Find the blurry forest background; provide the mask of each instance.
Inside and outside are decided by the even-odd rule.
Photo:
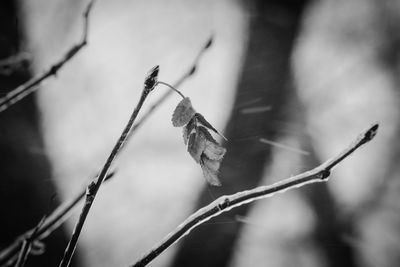
[[[151,266],[198,267],[203,266],[335,267],[387,267],[400,266],[400,143],[399,94],[400,2],[395,0],[321,0],[317,1],[209,0],[154,0],[146,1],[122,0],[112,1],[100,0],[95,4],[90,21],[89,45],[54,77],[46,81],[38,92],[0,114],[0,248],[7,246],[14,238],[36,225],[43,215],[80,190],[101,167],[138,99],[146,72],[155,65],[160,64],[160,80],[173,83],[187,70],[196,54],[210,35],[214,35],[214,44],[199,62],[197,73],[180,88],[192,101],[194,106],[229,139],[225,144],[228,151],[221,168],[222,187],[210,187],[204,181],[200,169],[185,151],[180,130],[172,127],[170,117],[179,98],[173,95],[136,134],[116,163],[117,176],[101,189],[82,234],[73,266],[124,266],[133,262],[194,211],[222,195],[273,182],[312,168],[341,150],[361,131],[377,120],[382,124],[376,140],[340,165],[334,172],[329,182],[309,186],[241,207],[202,225],[154,261]],[[0,96],[52,65],[82,36],[82,13],[87,1],[46,0],[24,1],[1,0],[0,5]],[[28,258],[27,266],[55,266],[59,263],[76,219],[75,215],[46,241],[46,254]],[[144,112],[166,89],[159,87],[144,105]],[[16,57],[11,67],[3,62]]]

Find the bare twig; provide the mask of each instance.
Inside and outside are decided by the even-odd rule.
[[[134,122],[145,100],[149,94],[154,88],[157,83],[158,74],[159,70],[159,66],[155,66],[149,73],[145,80],[143,90],[140,98],[131,116],[120,137],[112,150],[103,167],[96,181],[94,181],[87,187],[85,203],[71,237],[59,266],[62,267],[68,267],[73,255],[82,229],[88,214],[104,179],[107,175],[110,168],[114,160],[122,148],[126,141],[132,128]]]
[[[34,77],[25,83],[11,91],[7,95],[0,99],[0,112],[5,110],[22,99],[38,89],[38,85],[50,77],[56,75],[58,71],[80,51],[88,43],[89,19],[90,12],[94,3],[94,0],[91,0],[87,6],[83,15],[84,19],[83,31],[83,35],[81,41],[77,44],[70,48],[59,61],[51,66],[46,72],[39,76]]]
[[[23,245],[24,241],[29,238],[34,242],[37,240],[42,240],[47,237],[70,217],[74,210],[78,205],[79,202],[84,198],[86,190],[84,189],[71,200],[62,204],[56,209],[44,220],[39,229],[35,230],[37,227],[34,228],[26,232],[17,238],[16,238],[14,242],[0,252],[0,266],[9,266],[13,264],[17,259],[18,253]],[[115,172],[110,172],[106,178],[107,181],[114,176]]]
[[[84,198],[86,190],[83,190],[70,201],[62,204],[48,216],[41,227],[32,237],[35,240],[42,240],[48,236],[68,219],[77,206],[78,203]],[[0,251],[0,266],[9,266],[17,260],[17,257],[23,243],[26,238],[31,235],[34,229],[31,229],[17,238],[14,242],[4,249]],[[204,53],[212,44],[213,37],[210,38],[196,56],[192,64],[188,69],[174,85],[176,88],[180,86],[190,77],[195,73],[199,61]],[[173,92],[169,89],[158,99],[133,127],[129,134],[129,139],[133,134],[150,116]],[[115,174],[111,173],[106,177],[106,181]],[[85,32],[87,32],[86,28]]]
[[[180,91],[169,84],[165,82],[160,81],[159,80],[157,84],[160,84],[166,86],[170,89],[174,91],[178,94],[184,99],[185,97]]]
[[[283,193],[290,189],[297,188],[308,184],[327,181],[332,169],[361,146],[373,139],[377,132],[379,124],[375,124],[364,132],[346,149],[336,156],[328,160],[319,166],[311,170],[295,176],[286,179],[268,186],[260,186],[253,189],[240,192],[230,195],[222,196],[217,199],[208,205],[199,210],[190,216],[174,230],[170,233],[157,245],[146,254],[138,261],[134,264],[129,266],[137,267],[145,266],[153,260],[170,246],[189,233],[191,230],[210,219],[239,206],[250,203],[257,200],[272,196],[277,193]]]
[[[31,250],[32,242],[33,244],[34,240],[32,237],[33,235],[37,233],[40,228],[43,224],[46,218],[46,216],[44,216],[40,221],[31,234],[24,240],[18,256],[17,263],[16,261],[15,267],[23,267],[26,261]]]
[[[203,55],[211,46],[213,42],[213,37],[211,36],[207,41],[206,43],[198,53],[194,60],[192,64],[189,68],[188,71],[183,74],[181,78],[176,81],[173,86],[174,88],[178,88],[190,77],[196,72],[198,63]],[[155,103],[151,105],[147,112],[142,115],[140,120],[134,125],[130,134],[131,135],[133,135],[136,131],[150,116],[169,96],[173,94],[173,90],[167,90]]]

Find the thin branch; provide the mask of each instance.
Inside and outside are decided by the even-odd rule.
[[[90,12],[94,3],[94,0],[91,0],[87,6],[83,15],[84,20],[82,40],[70,48],[59,61],[54,64],[44,73],[40,76],[34,77],[25,83],[11,91],[7,95],[0,99],[0,112],[4,111],[12,105],[18,102],[24,98],[38,89],[38,85],[51,76],[55,76],[60,69],[78,53],[81,49],[87,45],[88,41],[87,42],[89,27],[89,18]]]
[[[184,99],[185,97],[179,90],[175,88],[171,85],[165,82],[160,81],[159,80],[157,84],[160,84],[166,86],[177,93]]]
[[[230,195],[222,196],[217,199],[208,205],[200,209],[189,217],[174,230],[170,233],[157,245],[146,254],[138,261],[134,264],[129,266],[138,267],[145,266],[153,260],[165,250],[184,236],[188,234],[191,230],[210,219],[239,206],[250,203],[257,200],[272,196],[278,193],[283,193],[290,189],[297,188],[308,184],[327,181],[332,169],[361,146],[373,139],[377,132],[379,124],[375,124],[364,132],[346,149],[336,156],[328,160],[319,166],[311,170],[290,178],[281,181],[268,186],[260,186],[253,189],[240,192]]]
[[[149,73],[145,80],[143,90],[140,98],[129,120],[117,142],[112,150],[103,167],[96,181],[94,181],[87,187],[85,203],[83,207],[76,225],[59,266],[62,267],[68,267],[74,253],[82,229],[93,203],[103,181],[107,175],[110,168],[114,160],[124,145],[132,128],[134,122],[145,100],[149,94],[154,88],[157,83],[158,74],[159,70],[159,66],[155,66]]]
[[[33,245],[34,240],[32,237],[33,235],[37,233],[40,228],[43,224],[46,218],[46,216],[44,216],[35,228],[31,235],[28,236],[23,242],[15,267],[22,267],[24,266],[29,254],[30,254],[32,243]]]
[[[33,243],[37,240],[42,240],[47,237],[67,220],[71,215],[80,202],[85,196],[86,188],[85,188],[71,200],[62,204],[49,215],[45,219],[39,229],[35,230],[37,227],[34,228],[28,231],[16,238],[14,242],[0,252],[0,266],[10,266],[17,260],[18,254],[23,244],[25,239],[31,238]],[[106,182],[115,175],[115,172],[110,172],[106,178]]]
[[[31,237],[35,240],[42,240],[47,237],[70,217],[80,201],[84,198],[86,190],[83,190],[70,201],[62,204],[48,216],[39,231]],[[7,247],[0,251],[0,266],[9,266],[17,260],[18,254],[24,241],[35,229],[31,229],[15,239],[15,241]],[[206,50],[208,50],[211,46],[213,41],[213,37],[210,37],[195,58],[192,64],[184,74],[174,84],[175,88],[179,87],[196,72],[198,63]],[[132,128],[129,134],[129,139],[139,128],[150,116],[172,93],[172,91],[168,90],[158,99]],[[111,173],[105,178],[107,180],[112,177],[115,173]],[[87,33],[87,28],[85,28],[83,39],[86,39]],[[88,7],[86,11],[90,10]]]
[[[27,241],[28,240],[23,240],[22,246],[21,247],[20,252],[18,256],[17,261],[14,267],[20,267],[24,266],[25,263],[28,255],[30,251],[30,246]]]
[[[188,71],[183,74],[181,78],[176,81],[173,86],[174,88],[178,88],[189,78],[196,72],[197,68],[197,66],[204,53],[212,46],[213,40],[213,36],[211,36],[207,41],[206,43],[201,49],[198,53],[194,60],[192,64],[188,69]],[[142,115],[140,120],[134,125],[131,132],[130,131],[130,135],[133,135],[136,131],[164,101],[171,95],[172,95],[173,91],[169,90],[168,90],[153,104],[150,107],[147,112]]]

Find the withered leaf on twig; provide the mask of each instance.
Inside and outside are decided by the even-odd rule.
[[[201,114],[196,112],[193,107],[189,98],[185,97],[177,106],[174,111],[172,118],[173,127],[183,127],[183,139],[189,153],[196,162],[200,164],[205,178],[208,183],[215,186],[220,186],[221,184],[218,178],[218,171],[222,160],[227,150],[219,144],[213,137],[209,131],[209,129],[222,136]]]

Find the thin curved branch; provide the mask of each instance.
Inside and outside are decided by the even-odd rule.
[[[42,240],[49,236],[49,235],[67,220],[71,215],[80,202],[85,196],[86,188],[69,201],[63,203],[58,207],[48,216],[47,215],[45,219],[39,228],[40,229],[35,230],[37,227],[29,230],[23,234],[16,238],[14,242],[0,252],[0,266],[9,266],[13,264],[18,258],[18,254],[22,247],[25,240],[29,238],[32,239],[32,243],[37,240]],[[115,175],[115,172],[111,172],[106,178],[106,182]]]
[[[211,36],[207,41],[205,44],[198,53],[194,60],[192,64],[188,69],[188,71],[183,74],[182,77],[177,80],[173,85],[173,87],[178,88],[189,78],[197,71],[198,65],[199,62],[205,52],[212,46],[213,40],[213,36]],[[167,90],[155,103],[151,105],[147,112],[143,114],[140,120],[134,125],[130,134],[131,135],[133,135],[136,131],[150,116],[169,96],[173,94],[173,90]]]
[[[23,267],[30,253],[34,240],[32,237],[38,232],[40,228],[43,224],[46,218],[46,214],[40,221],[33,231],[31,235],[30,235],[23,241],[17,261],[15,265],[15,267]]]
[[[94,0],[91,0],[87,6],[83,14],[84,22],[83,29],[83,33],[81,41],[77,44],[73,45],[64,55],[60,60],[52,65],[49,69],[39,76],[33,78],[13,90],[0,99],[0,112],[5,110],[14,104],[18,102],[24,98],[38,89],[38,85],[51,76],[55,76],[60,69],[78,53],[81,49],[87,45],[88,41],[87,42],[89,27],[89,18],[90,12],[94,3]]]
[[[144,87],[141,96],[126,125],[100,172],[98,178],[87,186],[85,202],[71,237],[59,266],[62,267],[68,267],[69,265],[77,245],[78,240],[84,224],[94,201],[97,194],[103,182],[106,177],[113,162],[114,161],[126,142],[128,138],[134,122],[147,97],[157,84],[158,73],[159,71],[159,66],[154,66],[150,71],[144,82]]]
[[[167,235],[163,240],[146,254],[138,261],[134,264],[129,266],[136,267],[140,267],[145,266],[153,260],[170,246],[186,235],[192,230],[201,224],[215,217],[232,209],[251,202],[285,192],[290,189],[297,188],[308,184],[327,181],[332,169],[361,146],[373,139],[377,132],[379,125],[376,123],[367,130],[362,133],[350,146],[340,153],[314,169],[278,182],[268,186],[260,186],[250,190],[243,191],[230,195],[222,196],[217,199],[208,205],[202,208],[190,216],[174,230]]]
[[[77,206],[84,197],[85,196],[86,188],[85,188],[71,200],[65,203],[63,203],[46,218],[43,224],[37,232],[31,236],[33,240],[42,240],[47,237],[67,220],[71,215]],[[10,266],[17,260],[18,254],[25,239],[31,235],[35,228],[33,228],[16,238],[14,242],[7,247],[0,251],[0,266]],[[178,88],[189,78],[196,72],[198,63],[206,50],[207,50],[211,47],[213,40],[211,36],[198,53],[186,72],[174,83],[174,87]],[[140,120],[133,126],[128,138],[130,138],[150,116],[173,92],[171,90],[167,90],[154,104],[152,104],[147,112],[143,114]],[[106,177],[106,180],[114,176],[114,171]],[[83,39],[85,39],[87,35],[87,30],[86,28]]]

